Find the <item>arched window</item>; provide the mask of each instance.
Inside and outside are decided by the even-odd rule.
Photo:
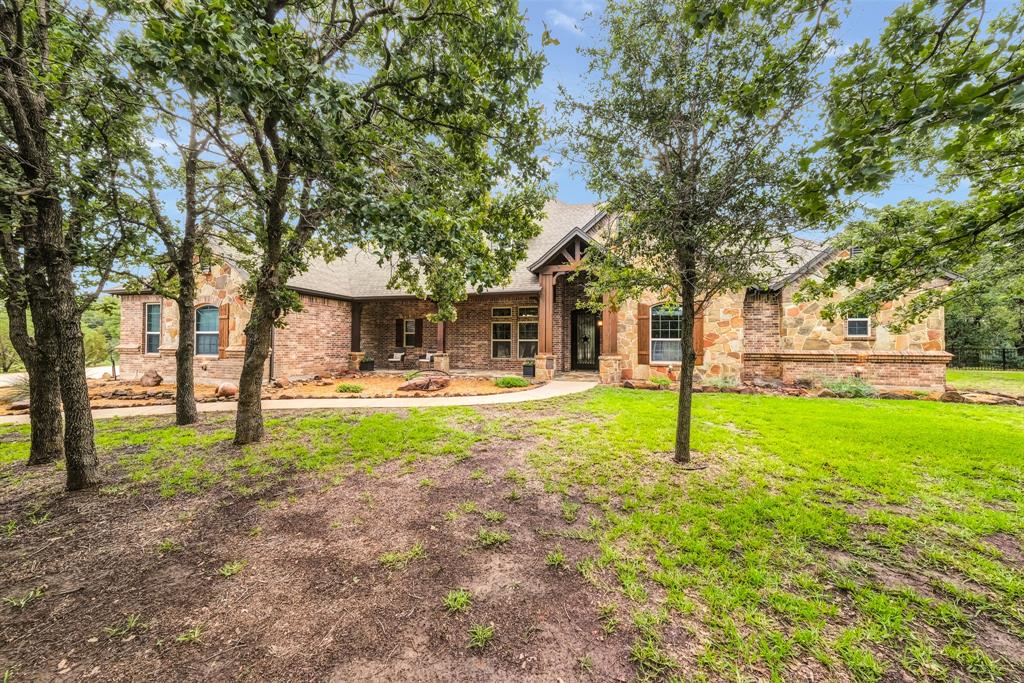
[[[680,363],[682,359],[682,317],[680,308],[666,304],[661,304],[651,308],[650,359],[652,363]]]
[[[217,356],[219,351],[219,309],[215,306],[207,305],[199,307],[196,311],[195,350],[196,355],[206,355]]]

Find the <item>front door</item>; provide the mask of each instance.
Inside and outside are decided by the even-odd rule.
[[[597,325],[598,316],[594,312],[582,310],[573,310],[571,316],[571,370],[597,370],[600,347],[599,329]]]

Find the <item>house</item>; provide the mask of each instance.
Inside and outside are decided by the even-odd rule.
[[[406,370],[429,366],[441,369],[519,373],[525,361],[535,361],[537,378],[548,379],[569,371],[592,372],[605,383],[669,372],[680,362],[679,315],[652,293],[598,314],[575,307],[582,297],[582,283],[568,277],[609,218],[592,204],[572,205],[552,200],[547,206],[541,234],[530,243],[527,258],[515,269],[507,285],[472,294],[457,307],[457,321],[436,324],[427,320],[435,305],[387,287],[391,272],[365,251],[355,250],[332,262],[317,261],[288,284],[300,297],[303,310],[287,314],[284,327],[275,330],[267,377],[314,375],[356,367],[362,359],[374,359],[376,369]],[[827,378],[860,377],[879,388],[942,390],[945,385],[944,317],[941,309],[900,334],[888,329],[892,306],[885,307],[877,317],[827,321],[821,315],[822,302],[794,302],[794,294],[805,278],[814,277],[831,260],[848,254],[808,244],[803,262],[766,288],[732,292],[714,299],[695,329],[699,378],[719,377],[745,381],[818,382]],[[197,382],[239,378],[249,306],[239,293],[247,275],[226,255],[199,279],[195,330]],[[175,303],[151,294],[121,292],[121,367],[127,378],[151,368],[172,377],[178,334]]]

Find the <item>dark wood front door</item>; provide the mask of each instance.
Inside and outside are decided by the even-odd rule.
[[[571,370],[597,370],[600,351],[600,340],[599,329],[597,325],[598,315],[590,311],[580,310],[573,310],[571,316]]]

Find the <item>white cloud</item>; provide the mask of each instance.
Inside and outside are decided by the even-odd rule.
[[[560,27],[578,35],[582,35],[583,31],[577,24],[577,20],[571,16],[559,10],[554,9],[550,9],[546,11],[546,16],[553,26]]]

